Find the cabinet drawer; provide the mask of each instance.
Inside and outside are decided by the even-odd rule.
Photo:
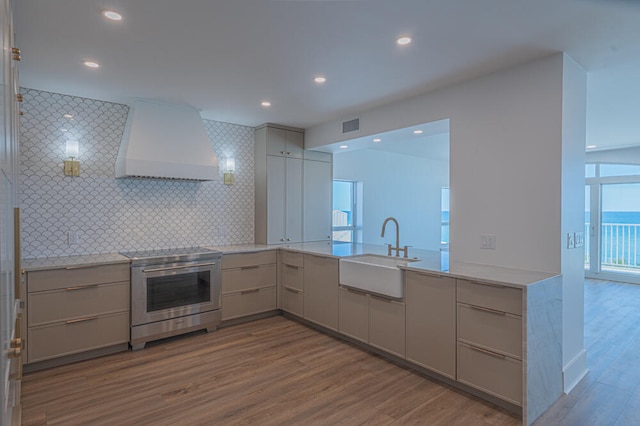
[[[256,265],[275,264],[276,262],[276,250],[267,250],[269,251],[253,252],[248,253],[226,254],[222,256],[221,269],[226,269],[237,268]]]
[[[299,267],[303,267],[303,254],[301,253],[288,251],[286,250],[282,250],[281,253],[282,265],[286,264]]]
[[[276,286],[263,288],[248,290],[222,295],[222,319],[225,320],[255,314],[270,311],[276,309]]]
[[[129,282],[121,282],[90,286],[76,287],[65,290],[57,290],[32,293],[28,293],[28,325],[30,326],[83,317],[96,316],[107,313],[129,311],[129,299],[130,289]]]
[[[469,304],[488,308],[518,315],[522,315],[522,292],[520,289],[486,283],[477,282],[473,282],[465,280],[457,280],[457,301]]]
[[[338,329],[341,333],[362,341],[366,343],[369,339],[369,316],[368,298],[367,294],[358,291],[340,287],[339,290],[339,306]]]
[[[222,293],[227,293],[263,287],[275,286],[277,282],[275,264],[270,265],[261,265],[245,266],[233,269],[227,269],[222,271]]]
[[[88,317],[84,320],[57,323],[28,329],[28,362],[35,362],[122,343],[129,342],[129,313],[125,312],[97,317]]]
[[[522,405],[522,362],[514,359],[496,354],[458,342],[458,363],[457,367],[458,381],[520,406]]]
[[[301,290],[293,288],[287,287],[283,287],[281,297],[281,304],[282,310],[299,316],[303,316],[304,312],[304,295]]]
[[[288,287],[294,288],[299,290],[303,290],[304,288],[303,284],[304,270],[302,267],[287,264],[283,264],[281,269],[282,275],[282,285]]]
[[[30,292],[61,289],[65,288],[106,283],[128,281],[130,280],[130,263],[120,264],[101,265],[82,267],[72,267],[65,269],[57,269],[28,272],[27,279],[27,291]]]
[[[521,317],[497,311],[491,311],[483,308],[462,304],[458,304],[458,339],[520,359],[522,359],[522,349],[523,345],[522,332],[522,321]]]

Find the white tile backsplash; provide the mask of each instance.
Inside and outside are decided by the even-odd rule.
[[[24,259],[72,255],[81,255],[145,249],[250,243],[254,241],[254,130],[250,127],[208,120],[203,120],[218,160],[232,155],[236,160],[235,185],[226,187],[221,181],[197,182],[144,179],[115,179],[115,162],[129,108],[125,105],[23,88],[25,115],[21,117],[20,188],[20,204],[22,211],[22,252]],[[63,175],[64,146],[67,139],[79,139],[81,171],[80,177],[67,177]],[[78,244],[69,244],[67,238],[68,231],[77,231]],[[73,119],[64,118],[63,114],[73,114]]]

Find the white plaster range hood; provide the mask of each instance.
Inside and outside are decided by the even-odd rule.
[[[218,162],[198,110],[194,108],[159,103],[143,100],[135,100],[130,108],[121,144],[116,161],[116,178],[135,177],[205,181],[218,179]]]

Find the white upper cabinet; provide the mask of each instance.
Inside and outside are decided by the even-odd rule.
[[[266,133],[266,137],[268,141],[267,146],[267,155],[282,156],[294,158],[303,158],[304,134],[300,131],[296,131],[275,127],[268,126],[263,128]]]

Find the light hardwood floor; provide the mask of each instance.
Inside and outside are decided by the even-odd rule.
[[[23,425],[79,424],[130,425],[223,425],[246,424],[273,425],[396,424],[445,425],[518,425],[520,420],[502,409],[433,381],[338,340],[280,316],[223,329],[215,333],[192,335],[155,345],[138,352],[127,352],[29,374],[23,378]],[[603,282],[587,281],[586,286],[586,342],[591,372],[570,395],[562,398],[535,425],[640,425],[640,367],[640,350],[640,328],[635,327],[640,319],[640,286]]]

